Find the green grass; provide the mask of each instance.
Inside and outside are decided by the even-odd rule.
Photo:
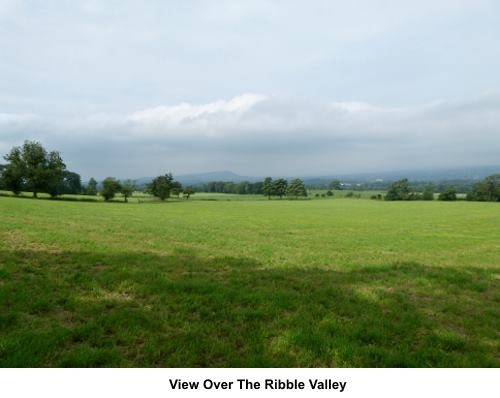
[[[499,330],[500,288],[500,207],[495,203],[392,202],[342,199],[288,201],[272,200],[195,200],[164,203],[96,203],[31,200],[0,197],[0,366],[244,366],[320,366],[385,367],[414,366],[461,367],[500,366]]]

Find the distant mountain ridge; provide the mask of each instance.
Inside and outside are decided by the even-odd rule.
[[[412,181],[424,181],[435,182],[457,180],[478,180],[495,173],[500,173],[500,165],[494,166],[483,166],[471,167],[449,168],[444,169],[408,170],[373,172],[336,175],[313,177],[304,177],[303,180],[318,180],[337,179],[342,181],[355,182],[372,182],[378,180],[391,181],[403,178],[407,178]]]
[[[412,181],[426,181],[435,182],[457,180],[476,180],[481,179],[491,174],[500,173],[500,165],[496,166],[485,166],[454,168],[440,169],[414,170],[389,171],[345,174],[337,174],[313,176],[298,176],[307,184],[321,183],[327,181],[336,179],[345,182],[373,182],[378,180],[391,181],[403,178],[407,178]],[[215,171],[209,172],[173,175],[175,179],[185,185],[193,185],[207,183],[213,181],[236,182],[248,181],[251,182],[262,181],[266,176],[242,176],[230,171]],[[152,181],[152,177],[134,179],[138,185],[144,185]],[[289,179],[297,176],[270,175],[274,178],[284,178]]]
[[[263,179],[263,177],[247,176],[242,176],[237,174],[230,171],[215,171],[211,172],[207,172],[188,174],[184,174],[174,175],[175,180],[180,182],[186,186],[207,183],[213,181],[236,182],[247,181],[252,182],[259,181]],[[141,186],[150,183],[154,177],[143,177],[141,178],[135,179],[137,185]]]
[[[195,174],[184,174],[175,176],[175,179],[179,181],[185,185],[192,185],[201,183],[205,183],[213,181],[231,181],[236,182],[247,181],[251,182],[263,180],[263,177],[249,176],[242,176],[230,171],[215,171],[213,172],[207,172]]]

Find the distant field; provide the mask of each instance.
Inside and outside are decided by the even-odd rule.
[[[239,201],[268,200],[268,198],[262,195],[246,195],[219,193],[198,192],[190,197],[188,201]],[[343,198],[351,192],[353,196],[352,199],[369,199],[372,195],[385,194],[383,191],[348,191],[344,190],[338,191],[333,191],[333,197],[326,197],[327,188],[323,190],[317,189],[312,190],[308,190],[308,199],[312,199],[321,200],[337,198]],[[99,195],[94,196],[90,195],[79,195],[67,194],[56,197],[56,200],[71,200],[94,201],[104,201],[103,197]],[[131,203],[159,202],[159,199],[143,192],[136,192],[127,200]],[[13,197],[14,195],[10,192],[0,190],[0,196],[4,196]],[[24,192],[19,195],[23,198],[32,198],[32,192]],[[121,194],[117,194],[117,196],[111,201],[116,202],[123,202],[124,200]],[[186,201],[181,194],[178,198],[174,196],[170,198],[170,201]],[[42,193],[38,195],[39,198],[48,199],[51,197],[47,194]],[[271,200],[281,200],[273,196]],[[317,193],[320,197],[316,197]],[[323,197],[320,195],[326,195]]]
[[[196,194],[192,200],[167,202],[121,203],[93,203],[19,199],[0,196],[0,366],[218,366],[389,367],[412,366],[459,367],[500,366],[500,207],[498,203],[458,202],[392,202],[335,198],[290,201],[217,194]]]

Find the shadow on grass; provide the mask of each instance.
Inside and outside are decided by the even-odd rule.
[[[269,269],[247,258],[219,258],[205,259],[188,255],[160,256],[147,253],[105,254],[76,252],[0,251],[0,367],[85,366],[245,367],[340,366],[365,367],[474,367],[499,366],[498,329],[499,279],[493,270],[428,267],[417,264],[397,264],[376,268],[370,267],[346,272],[320,269]]]
[[[66,196],[55,196],[57,197],[43,196],[34,197],[31,195],[24,195],[26,194],[15,195],[11,193],[0,192],[0,197],[32,200],[70,202],[81,202],[105,204],[109,203],[130,204],[158,204],[187,202],[187,199],[171,198],[163,201],[155,197],[147,198],[148,199],[131,196],[127,202],[121,197],[116,197],[107,201],[99,197],[90,195],[86,197],[82,195],[78,197]],[[193,201],[191,198],[189,202]]]
[[[24,195],[17,195],[6,193],[0,192],[0,197],[4,197],[20,199],[42,200],[57,201],[81,202],[95,202],[95,203],[99,202],[103,203],[98,198],[90,196],[88,197],[73,197],[55,196],[57,197],[43,196],[33,197],[32,195],[28,196]]]

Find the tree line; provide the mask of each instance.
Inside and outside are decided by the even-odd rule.
[[[285,196],[292,198],[304,197],[308,197],[308,194],[303,181],[298,178],[292,179],[290,183],[285,179],[281,178],[274,180],[270,177],[266,177],[263,183],[263,194],[269,198],[270,200],[272,196],[276,196],[281,199]]]
[[[133,180],[120,181],[112,177],[106,177],[101,184],[91,177],[86,186],[82,185],[80,174],[68,170],[59,152],[55,151],[48,152],[38,141],[25,141],[22,146],[15,147],[3,158],[8,162],[0,167],[0,190],[10,190],[17,196],[23,191],[32,192],[34,198],[40,193],[46,193],[53,197],[65,194],[101,195],[106,201],[112,200],[117,194],[121,194],[126,202],[138,188]],[[181,193],[186,200],[197,191],[207,192],[264,195],[269,199],[276,197],[281,199],[285,197],[293,199],[308,196],[304,182],[298,178],[289,181],[283,178],[274,179],[267,177],[261,182],[229,182],[217,181],[186,187],[174,179],[170,172],[154,178],[143,190],[163,201],[172,196],[180,197]],[[386,195],[373,195],[372,199],[384,199],[389,201],[402,200],[435,200],[435,192],[439,192],[438,199],[445,201],[457,200],[457,187],[443,184],[438,185],[418,183],[411,185],[407,178],[393,182],[388,186]],[[473,184],[468,191],[466,200],[500,202],[500,174],[495,174]],[[332,189],[342,189],[342,184],[336,180],[329,182],[327,196],[333,196]]]
[[[174,180],[171,173],[167,173],[167,174],[159,176],[153,179],[151,183],[147,184],[144,189],[144,192],[152,195],[163,201],[174,195],[179,198],[182,193],[184,198],[188,200],[193,193],[194,195],[194,190],[189,187],[184,188],[180,182]],[[86,194],[95,195],[98,193],[103,197],[106,202],[114,198],[119,192],[126,202],[138,188],[133,180],[120,181],[112,177],[107,177],[102,182],[102,186],[100,190],[97,190],[97,182],[92,178],[90,179],[85,192]]]
[[[196,191],[212,193],[225,193],[245,195],[245,194],[254,195],[265,195],[270,199],[274,196],[280,198],[287,197],[292,198],[307,197],[307,191],[304,183],[300,178],[292,179],[289,183],[287,179],[281,178],[274,180],[270,177],[266,177],[263,181],[254,182],[244,181],[240,182],[222,181],[213,181],[206,183],[195,184],[193,187]]]
[[[17,195],[24,191],[29,191],[33,193],[33,197],[37,197],[38,193],[47,193],[53,197],[68,193],[79,193],[82,189],[80,175],[74,172],[68,170],[58,151],[47,152],[39,142],[25,141],[23,145],[19,147],[14,147],[4,158],[8,163],[0,166],[0,187],[10,190]]]
[[[384,199],[389,201],[402,200],[435,200],[436,187],[431,184],[427,185],[422,192],[418,192],[415,188],[410,185],[409,180],[405,178],[392,183],[389,187]],[[494,174],[483,179],[473,185],[471,191],[467,193],[465,199],[469,201],[483,201],[500,202],[500,174]],[[441,187],[437,200],[445,201],[456,201],[458,192],[455,186],[450,185]]]
[[[192,185],[192,188],[199,192],[218,193],[243,194],[248,194],[261,195],[263,192],[263,182],[254,182],[244,181],[240,182],[222,181],[212,181],[207,183],[201,183]]]
[[[126,203],[137,189],[134,180],[120,181],[113,177],[106,177],[100,185],[94,178],[90,178],[86,186],[82,185],[80,174],[68,170],[59,152],[55,151],[48,152],[38,141],[25,141],[22,146],[15,147],[3,158],[8,162],[0,166],[0,189],[10,190],[17,196],[23,191],[32,192],[35,198],[41,193],[48,193],[52,198],[65,194],[101,195],[107,201],[112,200],[117,194],[121,194]],[[156,177],[144,190],[163,201],[173,195],[179,197],[181,193],[187,200],[195,191],[189,187],[183,188],[181,183],[173,179],[171,173]]]

